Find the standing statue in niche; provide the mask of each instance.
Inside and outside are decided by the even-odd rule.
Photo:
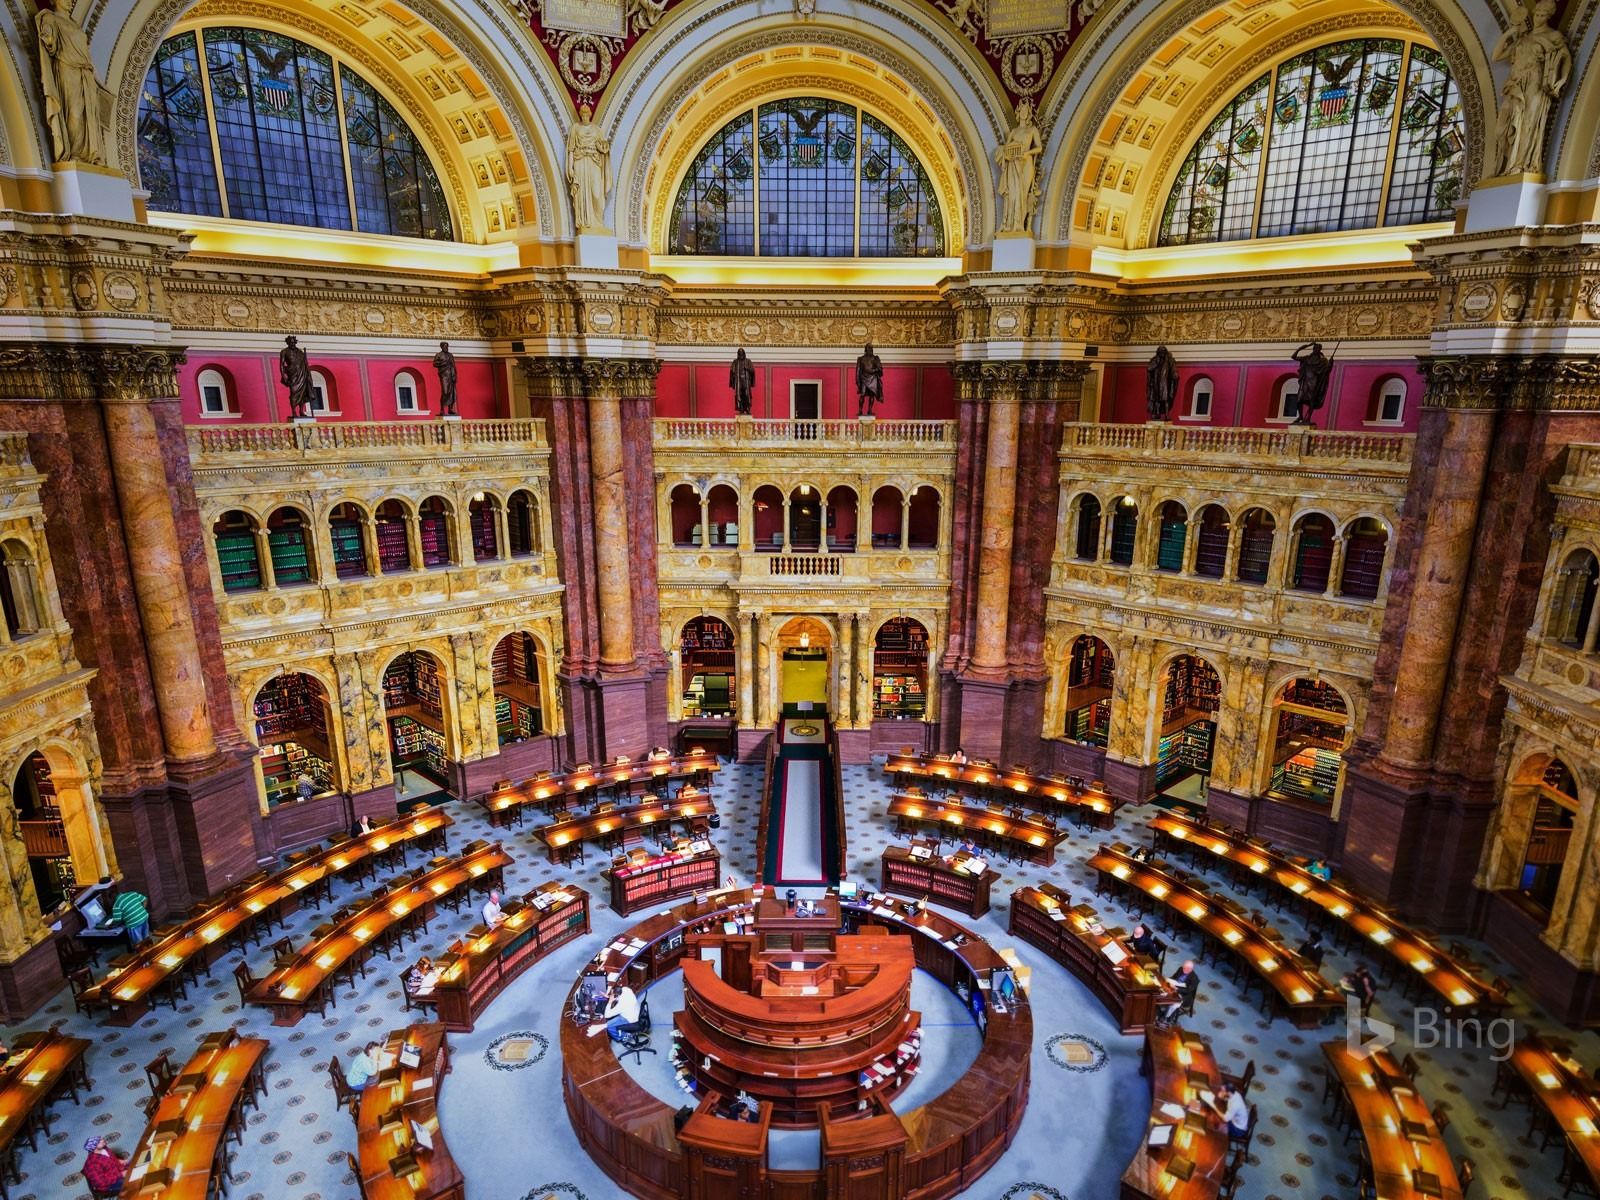
[[[1178,376],[1175,360],[1166,346],[1161,344],[1147,365],[1146,379],[1147,407],[1148,418],[1152,421],[1167,421],[1176,399],[1178,386]]]
[[[1573,60],[1563,35],[1549,25],[1557,5],[1551,0],[1539,0],[1528,10],[1524,10],[1498,42],[1492,55],[1494,62],[1508,61],[1511,65],[1501,92],[1501,107],[1497,139],[1496,175],[1542,172],[1545,136],[1554,101],[1569,81]]]
[[[608,181],[610,173],[610,144],[592,120],[592,109],[586,105],[580,110],[580,119],[570,128],[568,148],[567,176],[572,198],[575,225],[578,233],[609,232],[604,225],[604,211],[608,195]]]
[[[285,339],[286,345],[280,352],[280,381],[288,391],[291,421],[311,417],[312,391],[312,381],[306,353],[299,348],[296,336],[288,335]]]
[[[999,173],[998,193],[1002,205],[997,233],[1027,233],[1038,199],[1037,167],[1042,151],[1042,142],[1038,128],[1033,121],[1032,101],[1024,97],[1018,104],[1016,111],[1017,122],[1004,142],[995,152]]]
[[[455,356],[450,352],[448,342],[441,341],[439,352],[433,357],[432,364],[436,372],[439,384],[440,407],[441,417],[447,415],[457,415],[457,369]]]
[[[874,350],[870,341],[865,346],[863,354],[857,357],[855,379],[858,401],[858,417],[874,415],[874,406],[883,399],[883,368],[881,360]]]
[[[1312,342],[1300,346],[1292,355],[1298,366],[1297,417],[1293,424],[1303,426],[1313,426],[1312,416],[1325,404],[1333,357],[1323,355],[1321,342]]]
[[[98,82],[84,30],[67,16],[49,7],[41,7],[36,16],[41,82],[46,122],[53,142],[54,161],[103,166],[105,162],[102,138],[102,95],[104,90]]]
[[[753,395],[756,378],[753,364],[741,346],[730,368],[729,383],[733,391],[736,415],[750,415],[752,411]]]

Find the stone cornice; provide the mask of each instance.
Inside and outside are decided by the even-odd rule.
[[[1520,410],[1527,411],[1600,411],[1600,357],[1574,358],[1549,355],[1527,356],[1499,355],[1458,355],[1454,356],[1430,356],[1418,359],[1428,384],[1423,399],[1424,407],[1474,411]]]

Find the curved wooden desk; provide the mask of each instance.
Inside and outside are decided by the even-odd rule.
[[[1053,815],[1070,814],[1101,828],[1110,828],[1115,810],[1121,804],[1096,783],[1078,787],[1062,777],[1034,774],[1017,770],[1006,771],[988,763],[958,762],[947,756],[902,755],[889,755],[884,770],[900,785],[912,780],[933,787],[952,787],[959,792],[1021,804]]]
[[[546,848],[550,862],[558,861],[562,848],[583,841],[595,839],[614,840],[619,847],[660,825],[669,829],[673,822],[681,821],[690,828],[696,820],[708,820],[718,813],[709,793],[700,791],[686,795],[680,791],[678,798],[670,802],[649,795],[639,804],[599,809],[595,812],[551,823],[536,830],[536,835]]]
[[[511,820],[518,810],[528,806],[565,809],[571,802],[597,790],[613,787],[631,791],[635,787],[651,789],[664,782],[679,779],[694,781],[709,780],[720,768],[718,756],[707,750],[671,757],[633,759],[599,767],[583,766],[558,774],[545,773],[515,786],[492,790],[476,799],[489,813],[492,824]]]
[[[651,1097],[623,1068],[603,1036],[592,1038],[570,1020],[562,1021],[563,1089],[569,1115],[581,1145],[623,1191],[652,1200],[675,1200],[688,1196],[692,1174],[697,1198],[731,1200],[773,1188],[787,1200],[857,1200],[863,1196],[942,1200],[969,1188],[1008,1147],[1021,1123],[1027,1097],[1033,1034],[1031,1012],[1025,1004],[1002,1014],[981,1001],[984,1042],[971,1068],[943,1094],[901,1116],[874,1102],[864,1118],[824,1122],[822,1170],[769,1172],[765,1165],[765,1138],[728,1139],[714,1171],[700,1171],[699,1150],[674,1133],[674,1106]],[[708,933],[754,916],[750,891],[721,893],[650,918],[615,938],[585,971],[603,971],[639,990],[678,966],[690,932]],[[846,927],[880,926],[910,938],[916,965],[967,996],[988,996],[978,985],[988,972],[1007,965],[995,950],[947,918],[879,896],[841,906]]]
[[[1371,1048],[1364,1059],[1352,1053],[1344,1039],[1321,1044],[1330,1070],[1344,1090],[1359,1124],[1379,1196],[1387,1200],[1462,1200],[1463,1192],[1449,1150],[1426,1102],[1386,1049]]]
[[[463,1200],[465,1182],[444,1140],[437,1113],[441,1082],[450,1069],[448,1044],[444,1026],[433,1023],[415,1025],[390,1033],[384,1043],[385,1061],[391,1063],[362,1091],[357,1112],[358,1164],[363,1200]],[[409,1067],[399,1062],[400,1051],[407,1043],[418,1049],[418,1064]],[[428,1149],[419,1142],[415,1128],[422,1128],[432,1146]]]
[[[1176,1028],[1149,1028],[1146,1033],[1143,1070],[1152,1081],[1152,1109],[1145,1140],[1121,1178],[1121,1200],[1209,1200],[1218,1195],[1228,1159],[1228,1136],[1220,1121],[1200,1107],[1202,1089],[1213,1092],[1221,1080],[1215,1060],[1203,1038]],[[1153,1147],[1149,1139],[1160,1125],[1172,1126],[1169,1142]]]

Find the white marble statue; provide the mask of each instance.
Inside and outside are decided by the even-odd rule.
[[[1497,143],[1496,175],[1542,172],[1545,136],[1554,102],[1570,79],[1573,58],[1562,34],[1549,25],[1556,8],[1553,0],[1537,0],[1530,10],[1524,10],[1497,43],[1492,59],[1509,62],[1510,68],[1502,88]]]
[[[604,210],[607,202],[610,171],[610,144],[592,120],[592,111],[586,106],[569,132],[567,176],[572,197],[575,225],[579,233],[608,232],[604,222]]]
[[[997,233],[1024,233],[1028,230],[1038,199],[1038,162],[1042,152],[1042,142],[1038,128],[1033,121],[1033,108],[1030,100],[1024,97],[1018,104],[1016,112],[1017,121],[1004,143],[997,148],[995,155],[999,171],[998,191],[1001,204],[1001,211]]]
[[[104,166],[101,108],[101,87],[97,79],[86,36],[81,27],[61,12],[41,7],[36,16],[41,81],[46,121],[52,140],[55,161]]]
[[[668,0],[627,0],[626,12],[629,28],[636,33],[642,33],[656,26],[664,14]]]

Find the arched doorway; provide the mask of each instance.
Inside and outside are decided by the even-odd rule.
[[[681,694],[684,717],[733,717],[736,712],[737,687],[733,633],[727,624],[716,617],[696,616],[686,623],[680,636]]]
[[[821,547],[823,523],[822,498],[818,490],[808,484],[799,484],[791,493],[788,506],[790,529],[789,546],[792,551],[809,553],[818,551]]]
[[[1575,818],[1579,805],[1576,780],[1571,770],[1558,757],[1530,762],[1520,774],[1519,783],[1530,791],[1534,801],[1532,822],[1521,869],[1516,886],[1528,902],[1548,919],[1556,899],[1565,867]]]
[[[382,678],[385,714],[397,799],[403,802],[449,788],[449,755],[442,667],[436,658],[424,651],[407,651],[391,661]]]
[[[1342,776],[1342,754],[1351,728],[1347,703],[1336,688],[1314,679],[1302,677],[1289,680],[1274,697],[1271,736],[1272,755],[1268,794],[1276,798],[1285,798],[1330,807],[1337,796]]]
[[[1212,767],[1216,729],[1215,715],[1220,706],[1221,684],[1217,672],[1209,663],[1194,654],[1181,654],[1170,661],[1163,672],[1158,699],[1158,733],[1155,768],[1155,791],[1169,800],[1203,806]]]
[[[519,631],[507,635],[498,642],[491,655],[491,669],[495,700],[496,726],[499,746],[517,742],[544,732],[541,681],[542,657],[538,641],[530,634]]]
[[[928,634],[921,622],[905,617],[892,617],[881,626],[875,638],[873,666],[873,715],[874,719],[925,720],[927,703]]]
[[[785,624],[778,633],[778,652],[780,660],[780,711],[786,715],[823,710],[829,708],[830,656],[832,640],[829,628],[820,621],[809,617],[797,617]]]
[[[1064,735],[1076,741],[1100,747],[1107,746],[1115,669],[1114,658],[1105,641],[1090,635],[1080,635],[1071,645],[1066,689]]]
[[[45,754],[35,750],[23,760],[12,782],[12,798],[35,892],[41,912],[48,914],[70,897],[80,882],[94,883],[106,870],[84,783],[68,770],[57,771]]]
[[[338,790],[330,733],[332,727],[327,691],[319,680],[303,672],[290,672],[275,677],[262,686],[252,705],[264,797],[269,808]]]

